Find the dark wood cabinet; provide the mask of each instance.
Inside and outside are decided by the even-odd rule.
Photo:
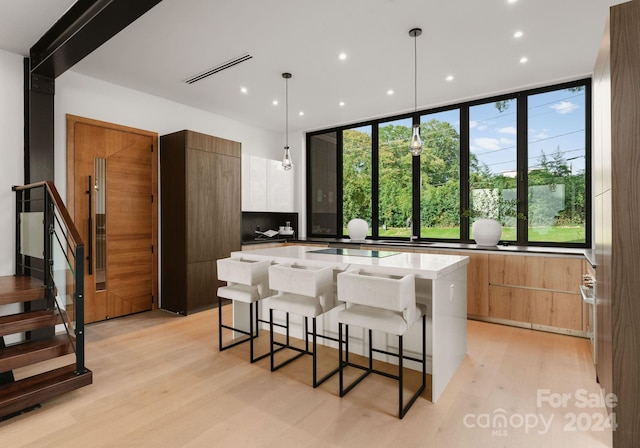
[[[160,137],[161,182],[161,308],[181,314],[187,314],[213,307],[217,304],[217,286],[216,259],[229,257],[231,252],[241,250],[241,144],[233,141],[185,130]]]
[[[617,406],[608,410],[616,415],[617,428],[613,433],[613,447],[640,447],[640,374],[640,301],[637,296],[640,289],[640,234],[637,229],[640,218],[640,158],[637,153],[640,143],[640,57],[637,46],[640,39],[640,0],[634,0],[612,7],[594,72],[594,176],[596,276],[597,352],[597,375],[605,394],[613,393],[618,398]]]

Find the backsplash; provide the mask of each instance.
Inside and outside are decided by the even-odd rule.
[[[285,226],[288,221],[295,232],[292,236],[275,235],[272,239],[298,238],[298,213],[266,212],[242,212],[242,224],[241,235],[242,241],[254,241],[259,235],[254,232],[258,228],[262,231],[273,230],[278,231],[280,226]],[[269,239],[262,236],[260,239]]]

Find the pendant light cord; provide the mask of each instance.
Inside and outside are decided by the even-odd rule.
[[[285,121],[285,125],[286,131],[285,129],[286,144],[287,149],[289,147],[288,142],[288,78],[285,78],[285,116],[286,114]]]
[[[414,112],[417,112],[417,35],[418,34],[414,35]]]

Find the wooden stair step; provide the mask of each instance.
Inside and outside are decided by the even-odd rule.
[[[29,276],[0,276],[0,305],[23,302],[41,299],[45,299],[45,290],[42,281],[33,278]]]
[[[63,323],[63,318],[66,318],[66,312],[50,309],[52,310],[41,310],[4,316],[0,316],[0,336],[30,331],[32,330],[54,326]]]
[[[68,354],[72,352],[73,348],[66,333],[41,340],[24,342],[14,345],[9,346],[0,350],[0,372],[4,372]]]
[[[40,403],[46,400],[69,392],[92,383],[92,372],[87,370],[81,374],[76,374],[74,364],[63,367],[7,384],[0,385],[0,417],[6,416],[20,411]]]

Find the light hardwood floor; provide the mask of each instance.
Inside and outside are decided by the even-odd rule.
[[[584,429],[605,413],[602,407],[577,408],[582,391],[599,395],[587,340],[474,321],[468,321],[468,355],[436,405],[421,397],[403,420],[396,419],[397,382],[374,375],[366,379],[344,398],[337,396],[337,375],[315,390],[311,387],[310,362],[307,356],[271,374],[268,358],[250,365],[246,344],[220,353],[217,348],[217,310],[211,310],[181,318],[159,310],[87,326],[87,365],[94,371],[94,384],[42,404],[42,408],[0,423],[0,446],[5,447],[304,447],[393,447],[610,447],[611,432]],[[552,407],[547,401],[537,407],[537,389],[570,395],[566,407]],[[507,416],[507,427],[497,428],[486,417]],[[529,429],[519,427],[523,419],[538,425]],[[540,419],[552,423],[547,431]],[[571,412],[580,418],[572,422]]]

